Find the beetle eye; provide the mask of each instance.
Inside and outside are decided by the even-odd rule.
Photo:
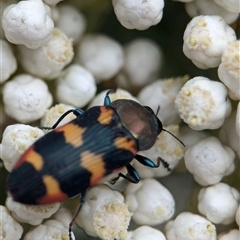
[[[144,106],[145,109],[152,114],[154,114],[155,116],[155,114],[152,109],[148,106]]]
[[[157,118],[158,132],[159,135],[160,133],[161,132],[163,128],[162,123],[159,119],[157,116]]]
[[[157,131],[159,135],[162,130],[162,124],[158,117],[157,118],[157,114],[155,114],[153,110],[148,106],[144,106],[145,109],[151,114],[155,116],[154,120],[158,122],[157,123],[156,125],[158,126],[158,131]]]

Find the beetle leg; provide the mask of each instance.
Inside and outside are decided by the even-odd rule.
[[[143,165],[146,166],[153,168],[158,168],[160,165],[161,162],[165,168],[167,168],[168,171],[171,171],[171,168],[170,168],[168,163],[166,161],[159,157],[157,159],[157,164],[153,162],[153,161],[148,158],[144,156],[140,155],[137,154],[135,157],[136,160]]]
[[[104,99],[104,106],[106,106],[110,105],[111,101],[109,95],[109,94],[111,91],[110,89],[106,94],[105,98]]]
[[[171,168],[169,166],[168,162],[167,162],[163,159],[159,157],[158,158],[158,159],[168,171],[171,171]]]
[[[115,90],[112,89],[110,90],[106,93],[106,95],[104,99],[104,106],[109,106],[111,104],[111,100],[110,99],[109,94],[112,93],[116,92],[116,88]]]
[[[119,173],[117,177],[113,178],[110,182],[111,184],[115,184],[120,177],[121,177],[127,180],[132,183],[138,183],[140,181],[140,177],[138,173],[132,166],[133,165],[128,164],[124,167],[126,167],[128,173],[126,174],[128,175],[125,175],[121,173]]]
[[[73,240],[71,235],[73,230],[73,226],[78,215],[85,200],[86,192],[86,191],[82,193],[81,196],[80,204],[77,210],[77,211],[74,216],[72,220],[69,225],[69,239],[72,240]]]
[[[158,160],[156,165],[152,160],[151,160],[148,158],[144,156],[140,155],[137,154],[134,158],[140,163],[145,166],[147,166],[153,168],[158,168],[160,165],[161,159],[160,157],[156,160]]]
[[[79,116],[83,114],[85,112],[80,109],[71,109],[67,111],[63,114],[62,115],[52,127],[40,127],[41,129],[50,130],[55,129],[59,124],[68,114],[72,113],[78,117]]]

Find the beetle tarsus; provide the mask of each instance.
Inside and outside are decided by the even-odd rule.
[[[169,171],[171,171],[171,168],[169,166],[168,162],[167,162],[163,159],[159,157],[158,156],[158,160],[163,164],[164,168],[165,168]]]

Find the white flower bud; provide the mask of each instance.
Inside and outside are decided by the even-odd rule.
[[[218,236],[218,240],[238,240],[240,235],[240,231],[236,229],[233,229],[229,231],[224,233],[220,233]]]
[[[128,236],[127,240],[161,240],[166,240],[166,239],[162,232],[154,228],[147,226],[143,226],[139,227],[133,231],[128,232]]]
[[[58,104],[56,105],[51,107],[50,109],[46,110],[44,115],[42,119],[41,120],[41,126],[46,127],[52,127],[57,121],[65,112],[69,110],[74,109],[74,107],[69,105],[63,104]],[[58,126],[61,126],[67,123],[76,118],[76,116],[72,113],[70,113],[60,122]]]
[[[0,155],[4,165],[6,169],[10,172],[19,158],[25,151],[28,147],[32,145],[36,140],[44,135],[43,131],[41,129],[27,125],[21,124],[13,124],[15,125],[11,125],[7,126],[3,133],[2,143],[0,145]]]
[[[104,240],[114,240],[112,239],[122,240],[126,239],[127,235],[127,230],[131,216],[130,212],[128,210],[127,206],[124,202],[124,198],[118,191],[114,191],[105,185],[101,184],[94,187],[88,190],[85,198],[85,202],[82,207],[80,212],[76,220],[76,222],[88,235],[93,236],[98,236]]]
[[[31,49],[35,49],[48,43],[51,37],[53,31],[54,25],[53,21],[50,17],[48,13],[49,9],[45,6],[41,0],[29,0],[27,1],[21,1],[16,4],[13,4],[7,7],[4,11],[2,20],[2,24],[5,34],[5,35],[9,42],[16,44],[22,44]]]
[[[221,142],[215,137],[208,137],[203,139],[198,142],[193,146],[187,149],[185,153],[185,164],[187,169],[193,174],[194,178],[199,184],[204,186],[220,182],[223,177],[229,175],[234,171],[235,167],[234,163],[235,155],[232,149],[227,146],[221,144]]]
[[[137,0],[133,1],[125,0],[112,0],[114,11],[118,20],[125,28],[130,29],[145,30],[152,26],[157,24],[161,21],[163,13],[164,1],[162,0],[151,0],[145,1]]]
[[[233,13],[228,11],[224,8],[220,6],[213,1],[205,0],[195,0],[185,4],[185,7],[186,11],[191,18],[195,17],[199,15],[218,15],[222,17],[228,25],[236,21],[238,17],[238,13]]]
[[[125,59],[123,69],[121,73],[117,77],[117,81],[120,85],[128,89],[132,87],[139,87],[144,86],[157,79],[162,63],[162,52],[160,48],[156,43],[151,40],[147,38],[137,38],[126,45],[124,49],[125,51]]]
[[[237,123],[236,118],[236,111],[230,114],[230,115],[225,121],[219,132],[219,137],[223,144],[225,144],[231,147],[235,152],[240,159],[240,147],[239,149],[240,143],[240,137],[237,133],[236,127]]]
[[[59,222],[67,229],[69,228],[69,224],[72,220],[73,219],[73,215],[67,208],[61,207],[57,210],[57,212],[50,218],[52,218],[57,221]]]
[[[168,222],[165,227],[167,240],[191,240],[195,239],[200,240],[215,240],[217,239],[215,226],[209,221],[205,218],[196,214],[193,214],[189,212],[182,212],[177,216],[175,220]]]
[[[0,38],[4,39],[4,40],[6,39],[3,28],[2,27],[2,19],[3,13],[6,7],[7,7],[12,4],[16,4],[17,2],[17,0],[3,0],[2,2],[1,0],[0,11]]]
[[[220,63],[222,53],[227,47],[228,43],[232,42],[236,40],[236,36],[234,30],[226,24],[224,20],[219,16],[198,16],[193,18],[187,26],[185,30],[183,38],[184,42],[183,47],[183,52],[198,68],[205,69],[217,67]]]
[[[3,98],[6,114],[20,122],[25,123],[30,122],[36,120],[40,118],[44,115],[45,110],[52,104],[52,96],[48,89],[46,83],[39,79],[27,74],[21,74],[16,76],[10,81],[6,82],[3,89]]]
[[[86,21],[84,15],[79,11],[71,5],[65,5],[67,4],[63,5],[57,6],[57,9],[59,12],[60,17],[57,20],[55,26],[63,31],[68,37],[68,38],[72,39],[74,44],[78,43],[84,32],[86,27]]]
[[[138,98],[142,105],[144,105],[148,106],[152,108],[155,113],[159,107],[160,108],[158,113],[157,115],[160,119],[163,124],[164,125],[177,124],[181,121],[180,120],[179,116],[175,108],[174,101],[176,97],[176,96],[182,87],[184,83],[188,80],[188,76],[183,76],[185,77],[180,77],[165,79],[156,80],[156,81],[146,86],[139,92],[138,97]]]
[[[72,42],[61,30],[54,28],[53,34],[51,38],[46,45],[43,46],[36,49],[30,49],[24,46],[18,46],[19,54],[21,59],[20,63],[25,70],[27,72],[44,79],[51,80],[59,76],[63,68],[72,61],[74,55],[73,50]]]
[[[177,96],[175,101],[175,105],[181,118],[194,130],[213,129],[219,128],[223,123],[226,117],[230,114],[231,110],[231,104],[227,96],[227,91],[225,86],[221,83],[216,81],[212,81],[204,77],[195,77],[187,82],[182,88]]]
[[[26,234],[23,240],[42,240],[63,239],[69,239],[69,237],[68,228],[66,228],[59,222],[55,220],[49,220],[44,223],[34,228],[28,232]],[[71,238],[72,236],[72,240],[75,240],[75,237],[72,232]]]
[[[231,93],[230,98],[233,94],[235,100],[240,100],[240,41],[236,41],[231,43],[230,43],[224,51],[221,58],[221,64],[219,65],[218,72],[219,79],[226,85],[228,89],[230,89]]]
[[[0,205],[0,227],[1,225],[0,232],[0,239],[5,240],[18,240],[20,239],[23,232],[23,229],[21,225],[13,218],[12,217],[6,207]]]
[[[168,220],[173,216],[175,209],[175,202],[169,190],[156,180],[152,179],[143,179],[137,184],[129,183],[126,188],[124,192],[125,198],[125,202],[129,203],[129,209],[133,214],[132,218],[136,224],[143,225],[148,225],[152,226],[160,224]]]
[[[60,206],[60,203],[49,204],[43,205],[28,205],[19,203],[14,201],[11,197],[7,197],[6,201],[6,205],[9,210],[10,210],[13,216],[17,221],[25,223],[28,223],[32,225],[36,225],[40,224],[43,220],[43,219],[48,218],[57,211]]]
[[[124,59],[122,46],[116,41],[104,35],[96,34],[88,34],[83,37],[80,43],[78,52],[77,57],[80,63],[93,74],[97,81],[107,80],[111,78],[119,72],[123,65]]]
[[[95,80],[92,74],[86,69],[77,64],[72,64],[63,71],[59,77],[57,83],[57,87],[56,92],[58,101],[64,103],[72,105],[76,107],[84,107],[94,96],[96,92],[96,85]]]
[[[240,195],[238,191],[235,189],[224,183],[220,183],[213,185],[206,188],[202,188],[198,196],[198,208],[199,212],[207,217],[207,219],[216,224],[231,224],[235,219],[236,212],[238,207],[238,203],[240,199]]]
[[[17,62],[15,57],[9,44],[5,41],[0,39],[0,47],[1,45],[0,52],[1,55],[0,60],[0,83],[2,83],[9,79],[10,75],[14,73],[16,71],[17,67]]]

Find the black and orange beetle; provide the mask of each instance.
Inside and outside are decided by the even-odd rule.
[[[82,195],[82,204],[86,190],[100,181],[99,180],[112,173],[126,167],[128,174],[126,175],[119,173],[112,181],[114,184],[121,176],[133,183],[138,183],[140,178],[137,172],[130,164],[133,158],[134,158],[142,164],[152,168],[157,168],[162,160],[165,167],[169,169],[167,163],[160,158],[156,163],[145,157],[137,154],[138,151],[148,149],[152,147],[161,131],[164,130],[160,121],[151,108],[143,106],[132,100],[122,99],[111,102],[109,96],[110,91],[108,91],[104,100],[104,106],[95,106],[84,112],[79,109],[72,109],[63,114],[51,129],[55,129],[38,140],[21,156],[9,176],[7,183],[7,189],[15,201],[26,204],[47,204],[62,201],[80,194]],[[75,114],[76,118],[63,126],[57,127],[63,118],[71,112]],[[70,231],[74,221],[70,222]]]

